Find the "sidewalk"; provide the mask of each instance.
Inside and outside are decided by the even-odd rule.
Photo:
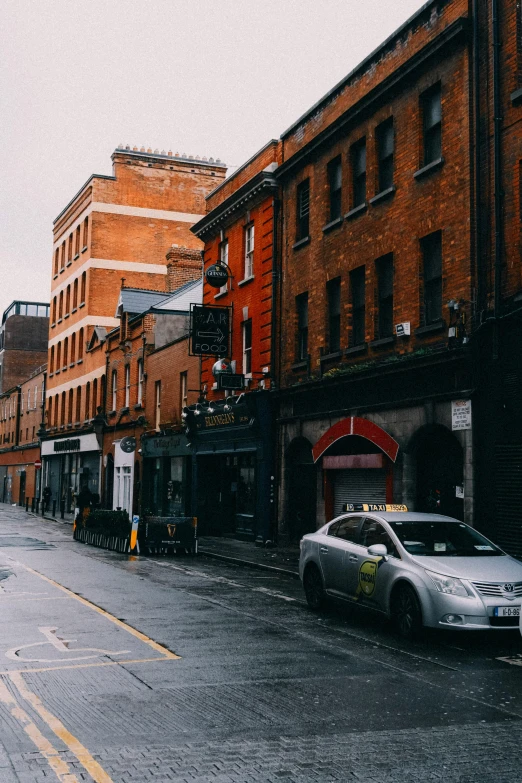
[[[251,567],[283,573],[294,577],[298,577],[299,545],[268,548],[255,546],[253,542],[220,537],[199,537],[198,542],[198,552],[203,555],[242,565],[247,565]]]

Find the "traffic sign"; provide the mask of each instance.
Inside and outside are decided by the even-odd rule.
[[[220,357],[225,357],[230,354],[231,320],[231,309],[227,307],[222,307],[207,305],[191,304],[190,337],[190,355],[210,355]]]
[[[41,460],[35,460],[34,465],[35,469],[37,470],[41,469],[42,465]]]

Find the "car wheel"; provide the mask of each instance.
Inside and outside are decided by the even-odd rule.
[[[405,639],[412,639],[419,635],[422,628],[422,614],[420,604],[417,596],[415,592],[410,586],[403,584],[397,588],[393,596],[392,601],[391,614],[394,627],[398,634]]]
[[[303,578],[303,586],[307,603],[310,609],[314,611],[318,611],[325,605],[325,594],[323,582],[319,569],[315,565],[311,565],[306,568]]]

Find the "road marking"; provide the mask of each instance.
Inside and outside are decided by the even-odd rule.
[[[60,756],[58,752],[49,741],[42,734],[26,712],[21,708],[4,683],[0,681],[0,701],[10,710],[11,714],[22,726],[25,732],[56,774],[57,779],[62,783],[79,783],[78,779],[72,774],[68,765]]]
[[[77,669],[92,668],[110,666],[120,666],[128,664],[137,664],[153,662],[156,663],[164,663],[179,659],[179,656],[173,659],[165,657],[161,657],[121,660],[122,661],[111,661],[95,663],[82,664],[60,665],[45,667],[41,667],[17,669],[11,669],[0,671],[0,675],[9,675],[12,673],[38,673],[52,671],[59,671],[73,669]]]
[[[522,666],[522,654],[517,654],[513,656],[501,657],[496,658],[496,660],[509,664],[518,666]]]
[[[66,728],[57,717],[48,711],[36,694],[29,690],[20,673],[10,673],[9,677],[24,700],[26,700],[53,732],[71,751],[96,783],[113,783],[113,781],[89,752]],[[71,776],[68,780],[63,777],[58,779],[72,783],[77,779]]]
[[[5,652],[5,657],[15,661],[24,661],[38,663],[55,663],[57,658],[27,658],[20,655],[20,651],[48,645],[52,646],[60,653],[64,654],[72,661],[86,660],[103,656],[113,656],[131,654],[131,650],[115,651],[110,651],[97,648],[80,648],[70,649],[68,645],[78,640],[74,639],[64,639],[56,635],[57,627],[39,627],[38,630],[44,635],[47,640],[46,642],[37,642],[12,648]],[[90,652],[94,654],[79,656],[74,654],[80,652]]]
[[[85,606],[96,612],[144,643],[166,658],[177,661],[180,657],[146,635],[124,622],[120,620],[102,608],[75,593],[67,588],[26,565],[22,563],[18,563],[21,567],[60,590],[70,597],[75,599]]]

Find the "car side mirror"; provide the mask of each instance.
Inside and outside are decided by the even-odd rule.
[[[387,548],[384,544],[375,544],[368,547],[368,553],[370,556],[381,557],[387,558],[388,553]]]

